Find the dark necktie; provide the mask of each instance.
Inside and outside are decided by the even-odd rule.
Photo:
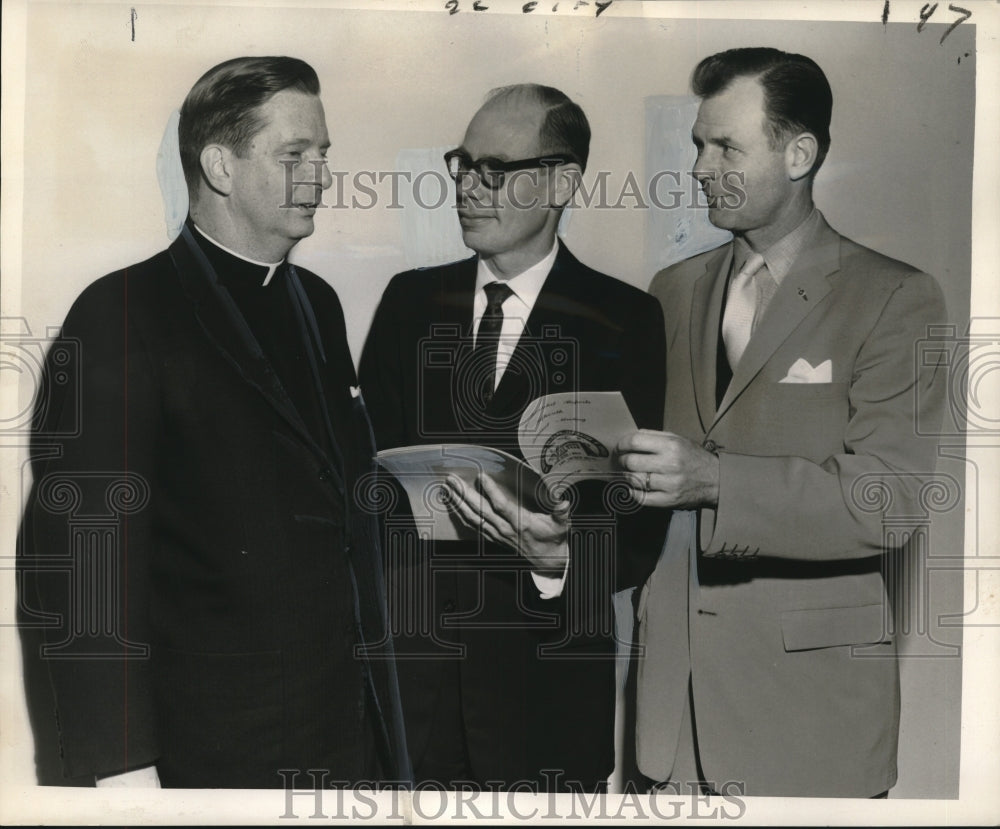
[[[487,306],[478,329],[474,351],[475,375],[482,380],[476,383],[479,399],[485,407],[492,401],[494,389],[496,385],[496,366],[499,341],[504,318],[502,308],[503,302],[514,293],[506,283],[496,281],[483,286],[487,299]]]

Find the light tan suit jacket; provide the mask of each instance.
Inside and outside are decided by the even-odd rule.
[[[883,574],[885,553],[902,542],[883,521],[883,505],[904,514],[933,474],[936,446],[914,427],[938,421],[944,398],[944,370],[917,362],[916,347],[931,325],[945,321],[944,300],[935,279],[839,236],[823,220],[764,314],[716,411],[715,371],[721,304],[731,257],[731,243],[657,273],[649,290],[663,303],[668,347],[665,429],[718,447],[721,468],[718,508],[675,513],[661,559],[640,596],[639,618],[645,654],[639,665],[637,740],[639,767],[655,780],[669,779],[689,680],[691,676],[699,752],[706,780],[743,783],[749,795],[867,797],[890,788],[895,782],[899,703],[898,672]],[[800,359],[807,361],[806,382],[782,382]]]

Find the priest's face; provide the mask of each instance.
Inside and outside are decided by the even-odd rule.
[[[333,183],[325,159],[330,144],[323,107],[318,97],[295,90],[283,90],[272,96],[257,111],[264,125],[255,135],[243,156],[230,155],[229,161],[232,166],[232,187],[226,201],[232,226],[240,237],[238,249],[252,258],[274,263],[283,258],[295,243],[313,232],[315,211],[322,202],[322,192]]]

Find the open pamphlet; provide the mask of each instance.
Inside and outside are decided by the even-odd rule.
[[[562,393],[540,397],[526,407],[518,425],[518,442],[524,461],[498,449],[468,444],[438,444],[401,447],[377,452],[376,460],[399,481],[406,493],[419,531],[436,541],[474,539],[477,533],[462,524],[448,506],[446,475],[453,474],[474,490],[479,474],[488,475],[507,496],[525,509],[535,512],[549,512],[560,499],[561,493],[569,482],[592,478],[608,478],[622,474],[614,465],[613,450],[621,438],[637,428],[621,392]]]

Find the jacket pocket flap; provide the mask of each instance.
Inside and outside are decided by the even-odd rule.
[[[862,606],[782,611],[781,616],[781,626],[784,648],[787,652],[848,645],[871,644],[885,641],[889,638],[885,615],[886,607],[882,603]]]

